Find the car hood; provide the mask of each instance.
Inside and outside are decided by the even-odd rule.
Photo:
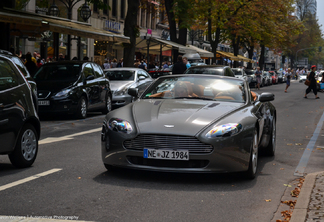
[[[110,87],[112,91],[121,90],[123,88],[128,87],[134,83],[134,81],[110,81]]]
[[[133,114],[137,124],[138,129],[140,133],[161,134],[172,134],[193,136],[215,120],[237,109],[243,105],[242,103],[224,102],[213,101],[197,100],[153,100],[142,100],[138,101],[133,104]]]

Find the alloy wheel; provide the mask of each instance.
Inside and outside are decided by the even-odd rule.
[[[258,137],[257,132],[255,132],[253,141],[252,154],[252,159],[251,157],[252,165],[252,169],[254,174],[255,174],[257,170],[258,158]]]
[[[30,129],[27,129],[24,133],[21,139],[21,151],[23,156],[25,160],[29,161],[31,160],[35,157],[37,148],[37,141],[35,133]]]

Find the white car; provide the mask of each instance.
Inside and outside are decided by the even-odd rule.
[[[307,78],[307,73],[303,73],[305,74],[300,74],[299,77],[299,82],[305,82]]]

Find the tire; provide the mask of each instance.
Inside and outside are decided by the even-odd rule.
[[[270,140],[267,147],[266,147],[264,151],[265,151],[265,155],[269,156],[273,156],[275,155],[276,143],[276,120],[274,116],[273,120],[272,127],[271,131],[272,129]]]
[[[14,151],[10,154],[8,155],[11,162],[15,167],[22,168],[30,167],[34,162],[36,158],[38,150],[38,135],[35,129],[31,124],[28,123],[24,125],[19,134],[18,137]]]
[[[79,101],[79,102],[76,114],[77,118],[81,119],[85,119],[87,116],[87,101],[85,97],[83,96],[82,96]]]
[[[258,133],[256,129],[255,129],[253,137],[251,152],[249,164],[249,168],[248,169],[245,173],[245,177],[248,179],[254,179],[256,175],[257,170],[258,158]]]
[[[112,100],[110,94],[107,94],[107,97],[104,110],[103,109],[102,113],[105,114],[109,113],[112,109]]]

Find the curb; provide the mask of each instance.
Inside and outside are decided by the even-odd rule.
[[[312,193],[315,183],[317,175],[321,173],[324,173],[324,171],[321,172],[311,173],[306,176],[298,198],[294,209],[293,212],[290,222],[305,222],[306,220],[309,205],[310,201],[310,197]]]

